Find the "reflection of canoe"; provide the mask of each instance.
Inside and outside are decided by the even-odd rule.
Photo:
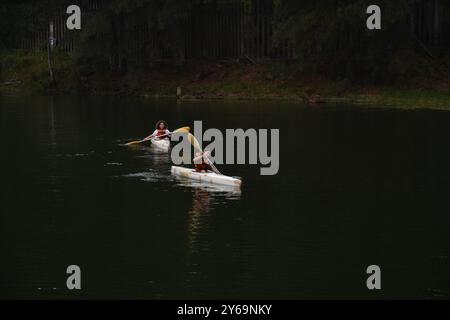
[[[152,139],[151,141],[153,146],[157,149],[163,151],[168,152],[168,151],[170,147],[170,140],[166,139],[159,140],[155,139]]]
[[[171,173],[174,175],[202,182],[208,182],[206,183],[225,185],[239,187],[241,186],[241,181],[240,179],[218,174],[211,172],[204,173],[202,172],[197,172],[192,169],[182,167],[172,166],[171,169]]]

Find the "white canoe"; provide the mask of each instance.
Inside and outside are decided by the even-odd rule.
[[[166,152],[168,152],[170,147],[170,140],[166,139],[159,140],[157,139],[152,139],[151,141],[153,146],[157,149]]]
[[[171,173],[174,175],[190,179],[214,184],[227,185],[231,186],[240,187],[241,185],[241,179],[230,177],[225,175],[221,175],[211,172],[197,172],[193,169],[183,167],[173,166],[171,168]]]

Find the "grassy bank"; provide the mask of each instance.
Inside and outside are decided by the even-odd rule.
[[[14,93],[23,94],[40,93],[50,90],[50,85],[49,70],[48,66],[47,53],[44,52],[40,53],[29,54],[22,51],[15,51],[11,52],[0,52],[0,93]],[[73,60],[66,53],[57,53],[55,57],[54,69],[58,83],[58,90],[73,90],[77,88],[77,75]]]
[[[160,62],[158,66],[148,71],[129,71],[124,75],[108,72],[80,71],[76,64],[67,54],[58,53],[55,58],[54,70],[57,83],[57,88],[50,88],[49,74],[46,53],[32,54],[17,52],[1,53],[0,86],[0,94],[26,94],[47,92],[51,90],[64,91],[83,91],[91,94],[114,95],[132,95],[148,97],[177,97],[177,88],[181,89],[179,99],[191,100],[195,99],[288,100],[314,104],[332,102],[385,106],[404,108],[417,108],[450,109],[450,84],[444,81],[435,82],[425,81],[427,86],[363,86],[342,81],[332,81],[318,77],[293,77],[287,75],[286,66],[280,67],[270,63],[258,64],[248,61],[193,61],[182,67],[173,67],[168,63]]]

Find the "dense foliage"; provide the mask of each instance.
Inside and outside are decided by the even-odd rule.
[[[275,24],[276,38],[281,39],[287,36],[294,42],[298,58],[316,67],[322,66],[327,71],[352,79],[358,79],[362,78],[372,81],[381,81],[388,76],[402,73],[407,74],[406,69],[423,68],[419,61],[425,56],[430,57],[430,48],[438,46],[442,49],[446,44],[441,34],[444,26],[448,25],[449,7],[447,3],[440,2],[439,13],[439,22],[435,16],[425,16],[418,11],[423,5],[427,5],[426,9],[430,12],[434,1],[406,0],[399,0],[395,1],[385,0],[375,1],[382,11],[382,29],[373,31],[366,28],[366,8],[375,2],[366,0],[323,0],[314,2],[305,0],[277,0],[276,5]],[[421,39],[420,34],[426,41]]]
[[[166,38],[176,44],[180,39],[181,23],[186,17],[189,11],[189,7],[192,1],[188,0],[148,0],[130,1],[114,0],[106,3],[101,10],[94,15],[87,21],[82,37],[82,44],[76,53],[77,58],[82,62],[107,62],[109,68],[121,72],[125,72],[128,64],[140,67],[143,62],[151,61],[151,57],[156,57],[155,48],[144,43],[142,52],[137,52],[141,47],[129,45],[129,41],[134,39],[139,28],[146,28],[152,31],[156,38],[161,32],[171,32],[171,36]],[[144,55],[150,59],[139,59],[139,54]],[[148,42],[154,39],[144,39]],[[107,61],[104,57],[108,57]]]
[[[363,79],[372,82],[379,82],[388,79],[405,78],[423,75],[429,67],[427,59],[437,59],[444,55],[449,46],[443,37],[443,29],[449,27],[450,5],[444,1],[428,0],[380,0],[375,2],[382,8],[382,30],[370,31],[365,27],[367,18],[366,9],[374,1],[365,0],[245,0],[246,7],[251,7],[258,1],[269,3],[272,8],[274,42],[288,40],[294,45],[296,56],[307,72],[319,73],[349,80]],[[175,64],[183,64],[185,60],[184,30],[186,21],[195,5],[204,4],[216,4],[221,0],[115,0],[107,1],[97,0],[101,7],[83,20],[83,28],[74,56],[79,66],[86,69],[111,70],[122,73],[144,70],[161,57],[162,49],[155,42],[163,43],[163,48],[169,48]],[[17,39],[30,32],[45,28],[49,18],[56,9],[65,6],[67,1],[18,1],[4,0],[0,9],[0,48],[8,47]],[[431,6],[439,4],[439,15],[424,17],[417,11],[420,6]],[[136,36],[143,27],[153,35],[142,40]],[[133,45],[133,41],[140,42],[139,46]]]

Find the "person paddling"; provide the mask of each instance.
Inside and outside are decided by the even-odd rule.
[[[197,152],[195,153],[195,157],[193,160],[196,172],[206,172],[211,171],[213,170],[210,163],[209,159],[210,153],[211,152],[207,151],[202,154],[203,153]]]
[[[171,133],[169,130],[167,123],[163,120],[160,120],[156,123],[155,130],[152,134],[145,138],[145,140],[150,140],[148,139],[156,138],[160,140],[165,139],[169,139]]]

